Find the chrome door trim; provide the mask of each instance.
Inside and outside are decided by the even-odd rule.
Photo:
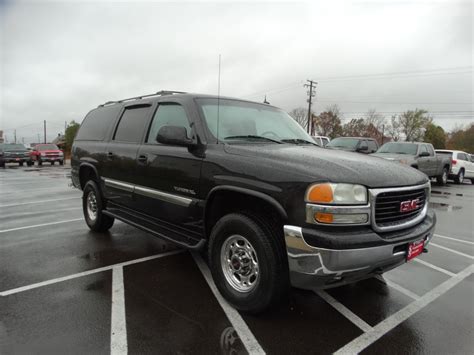
[[[116,180],[107,178],[103,178],[106,187],[111,187],[115,188],[129,192],[134,192],[135,185]]]
[[[175,204],[185,207],[187,207],[192,203],[192,199],[169,193],[136,185],[135,186],[135,193],[148,197]]]

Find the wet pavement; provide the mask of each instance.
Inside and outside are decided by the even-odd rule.
[[[187,252],[118,221],[108,234],[91,233],[82,218],[80,191],[69,187],[68,166],[45,166],[41,168],[8,166],[0,172],[0,354],[51,353],[105,354],[112,353],[148,354],[163,353],[171,354],[320,353],[405,353],[466,354],[474,352],[474,281],[473,271],[474,251],[474,186],[468,183],[443,187],[433,185],[431,204],[439,216],[436,232],[428,253],[385,274],[383,278],[365,280],[358,283],[324,291],[292,290],[289,302],[280,308],[259,316],[240,315],[227,305],[215,290],[206,268],[198,255]]]

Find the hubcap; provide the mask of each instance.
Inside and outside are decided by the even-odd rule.
[[[225,278],[232,288],[240,292],[249,292],[254,289],[259,279],[259,266],[257,256],[255,250],[249,241],[241,235],[232,235],[225,240],[221,249],[221,265]]]
[[[92,190],[87,196],[86,207],[87,205],[87,213],[90,220],[95,220],[97,216],[97,202],[95,194]]]
[[[462,170],[459,175],[459,179],[460,183],[462,183],[464,179],[464,174]]]
[[[443,172],[442,180],[445,185],[447,182],[447,173],[445,169]]]

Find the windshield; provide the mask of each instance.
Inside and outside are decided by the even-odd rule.
[[[334,139],[328,143],[327,143],[326,147],[349,148],[351,148],[355,149],[359,141],[359,139],[353,138],[337,138],[335,139]]]
[[[3,146],[3,150],[7,151],[14,150],[26,150],[25,146],[22,144],[6,144]]]
[[[403,154],[416,155],[417,151],[417,145],[412,143],[399,143],[391,142],[385,144],[381,147],[379,149],[376,153],[382,153]]]
[[[41,150],[39,151],[46,150],[58,150],[58,147],[56,145],[52,144],[41,144],[43,145],[38,145],[36,146],[37,150]]]
[[[282,110],[266,105],[240,101],[236,100],[223,99],[219,100],[219,128],[217,124],[217,116],[218,108],[217,99],[214,98],[210,99],[200,99],[196,100],[201,108],[208,127],[213,136],[225,141],[229,143],[239,141],[248,141],[262,143],[278,143],[283,142],[297,144],[303,144],[307,142],[314,144],[312,139],[294,119]]]

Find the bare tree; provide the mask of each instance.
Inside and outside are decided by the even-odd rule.
[[[392,139],[394,141],[399,141],[401,136],[401,126],[397,116],[393,115],[391,118],[391,122],[389,126],[388,124],[387,131],[389,135]]]
[[[405,112],[398,116],[397,120],[398,119],[401,131],[404,133],[406,141],[417,141],[422,139],[424,134],[425,129],[427,124],[432,122],[432,120],[427,114],[427,110],[418,109],[414,111],[409,110]]]
[[[300,107],[301,108],[296,108],[290,111],[289,114],[296,122],[298,122],[306,131],[308,122],[307,117],[307,109]]]

